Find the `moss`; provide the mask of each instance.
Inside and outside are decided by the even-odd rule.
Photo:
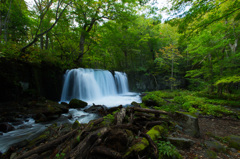
[[[162,134],[164,131],[164,127],[159,125],[154,126],[151,130],[150,129],[147,133],[151,138],[153,141],[157,140]]]
[[[88,103],[78,99],[72,99],[69,104],[69,107],[72,108],[83,108],[87,106],[88,104]]]
[[[76,119],[72,126],[72,129],[75,129],[79,127],[80,125],[79,121],[77,120]]]
[[[207,150],[205,154],[206,158],[213,159],[217,158],[217,153],[211,150]]]
[[[231,135],[226,137],[225,138],[225,139],[228,143],[229,147],[234,148],[238,150],[240,150],[240,136]]]
[[[149,146],[149,143],[146,138],[138,138],[139,142],[134,145],[128,149],[129,150],[125,153],[124,157],[126,157],[130,155],[130,154],[134,152],[138,152],[142,151]],[[161,137],[161,136],[164,132],[164,130],[165,130],[163,126],[157,125],[155,126],[148,131],[147,133],[153,141],[154,141]]]
[[[199,117],[195,114],[188,112],[176,111],[178,113],[192,116],[196,118],[197,118]]]

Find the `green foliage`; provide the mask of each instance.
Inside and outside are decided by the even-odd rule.
[[[158,141],[157,144],[158,149],[159,153],[159,157],[161,158],[172,159],[170,158],[182,159],[182,157],[179,153],[175,146],[173,145],[168,141],[167,142],[163,141]]]
[[[64,153],[60,153],[62,154],[57,153],[56,155],[56,159],[64,159],[64,158],[66,154]]]
[[[147,106],[161,106],[167,103],[166,102],[166,101],[160,97],[160,96],[159,92],[151,92],[149,93],[145,96],[142,98],[142,102]]]
[[[103,123],[106,125],[109,125],[114,122],[114,118],[115,119],[113,114],[109,114],[103,117],[104,119]]]
[[[240,76],[236,75],[233,76],[224,78],[223,78],[215,82],[215,85],[227,85],[236,83],[240,83]]]

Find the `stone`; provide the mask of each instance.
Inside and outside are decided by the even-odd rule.
[[[205,141],[205,146],[210,150],[212,150],[216,152],[226,152],[226,147],[219,142],[217,141]]]
[[[206,150],[205,154],[204,152],[204,157],[210,159],[216,159],[217,157],[217,153],[211,150]]]
[[[225,139],[228,143],[228,146],[232,148],[234,148],[238,150],[240,150],[240,136],[232,135],[225,137]]]
[[[135,107],[140,107],[140,104],[134,101],[130,104]]]
[[[69,107],[72,108],[83,108],[87,106],[88,104],[88,103],[78,99],[72,99],[69,104]]]
[[[181,149],[190,149],[190,148],[194,143],[194,141],[190,139],[183,138],[169,137],[167,138],[171,143],[172,144],[178,148]]]
[[[98,105],[92,104],[94,105],[84,110],[86,112],[91,113],[95,113],[103,116],[107,114],[107,107],[103,105]]]
[[[1,123],[0,126],[0,131],[4,132],[4,133],[14,130],[14,127],[11,125],[5,122],[6,123]]]
[[[196,138],[200,137],[200,131],[198,123],[198,118],[197,116],[190,113],[177,111],[173,117],[176,122],[183,128],[183,132],[186,134]]]

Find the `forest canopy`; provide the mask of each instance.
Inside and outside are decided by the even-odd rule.
[[[240,63],[239,38],[240,30],[240,0],[168,0],[169,7],[158,5],[162,1],[135,0],[32,0],[32,6],[24,0],[1,0],[0,7],[0,59],[17,60],[33,63],[49,62],[57,65],[61,65],[66,68],[81,67],[97,68],[113,70],[141,72],[154,77],[158,75],[164,75],[171,83],[171,89],[175,87],[174,81],[179,76],[184,76],[189,82],[188,87],[195,90],[208,89],[209,92],[217,91],[220,95],[223,92],[231,92],[239,89]],[[168,12],[169,16],[167,19],[165,16],[164,12]]]

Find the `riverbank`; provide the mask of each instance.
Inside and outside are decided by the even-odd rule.
[[[143,103],[138,104],[134,102],[131,107],[118,107],[107,109],[99,105],[96,110],[101,113],[98,119],[94,120],[87,124],[78,123],[68,124],[52,125],[39,136],[33,140],[13,146],[2,158],[24,158],[28,157],[33,158],[37,156],[41,158],[76,158],[80,156],[83,158],[148,158],[202,158],[240,158],[239,149],[240,127],[238,107],[237,104],[240,101],[226,100],[222,99],[221,102],[232,106],[234,111],[227,108],[223,109],[218,104],[219,109],[208,106],[211,110],[207,111],[199,105],[203,99],[199,93],[197,97],[195,92],[185,92],[185,91],[171,92],[159,91],[148,93],[143,98]],[[183,105],[189,102],[194,105],[187,107]],[[204,102],[208,101],[209,98],[204,97]],[[180,97],[184,103],[179,104]],[[192,107],[198,111],[193,112]],[[198,103],[190,102],[198,100]],[[157,99],[155,102],[153,99]]]

